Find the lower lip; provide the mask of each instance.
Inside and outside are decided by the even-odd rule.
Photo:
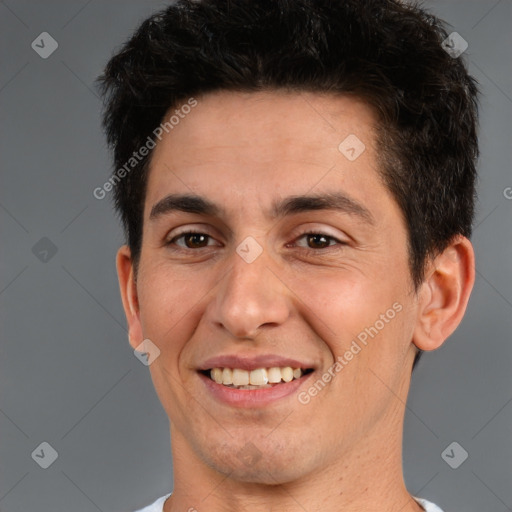
[[[262,407],[289,396],[297,392],[298,388],[308,380],[312,376],[314,372],[308,374],[287,383],[283,383],[267,388],[247,390],[232,388],[217,383],[208,377],[198,372],[198,374],[208,390],[217,400],[232,406],[244,408],[255,407]]]

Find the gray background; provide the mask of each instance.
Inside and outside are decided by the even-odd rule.
[[[130,511],[170,491],[172,474],[168,420],[154,393],[147,368],[136,359],[129,347],[113,259],[123,239],[108,198],[100,201],[91,194],[108,176],[110,161],[100,129],[100,102],[92,84],[114,49],[124,41],[141,20],[166,3],[153,1],[39,1],[7,0],[0,3],[0,149],[1,161],[0,210],[1,225],[0,320],[0,508],[1,512]],[[425,5],[449,22],[470,44],[464,55],[484,94],[481,106],[481,174],[477,222],[473,239],[477,255],[477,280],[468,313],[459,329],[439,351],[425,355],[414,375],[405,424],[404,459],[406,482],[411,493],[436,501],[447,512],[502,512],[512,509],[512,427],[511,344],[512,292],[512,199],[511,148],[512,91],[511,54],[511,1],[425,1]],[[45,30],[57,40],[59,47],[48,59],[42,59],[30,45]],[[440,455],[455,440],[470,454],[466,462],[453,470]],[[58,458],[48,469],[42,469],[30,455],[44,441],[58,451]]]

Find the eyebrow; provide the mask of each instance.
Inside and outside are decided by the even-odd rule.
[[[365,222],[371,225],[375,224],[375,219],[369,210],[357,201],[342,193],[336,192],[320,194],[291,196],[275,201],[266,216],[273,219],[306,212],[321,210],[332,210],[358,217]],[[219,217],[225,217],[225,210],[220,206],[201,196],[190,194],[170,194],[159,201],[152,207],[149,217],[150,221],[177,211]]]

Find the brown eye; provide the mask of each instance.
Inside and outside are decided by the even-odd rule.
[[[313,253],[323,254],[325,252],[344,249],[347,243],[332,236],[325,233],[313,231],[303,232],[295,241],[294,245],[303,251]]]
[[[179,235],[170,240],[167,245],[176,245],[180,248],[185,249],[197,249],[209,246],[208,245],[208,242],[211,237],[203,233],[195,232],[187,232]],[[177,243],[178,240],[183,240],[184,244],[182,243]]]
[[[330,246],[330,241],[334,239],[329,236],[321,234],[308,234],[304,236],[307,236],[308,245],[313,249],[321,249]]]
[[[207,245],[207,242],[208,236],[203,234],[197,233],[186,233],[184,239],[187,246],[187,247],[192,248],[203,247]]]

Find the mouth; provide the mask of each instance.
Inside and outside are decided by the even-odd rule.
[[[238,368],[216,367],[209,369],[198,371],[200,373],[214,382],[227,388],[239,390],[253,390],[273,388],[284,384],[289,383],[313,372],[313,368],[293,368],[289,366],[281,367],[263,367],[249,370]]]

